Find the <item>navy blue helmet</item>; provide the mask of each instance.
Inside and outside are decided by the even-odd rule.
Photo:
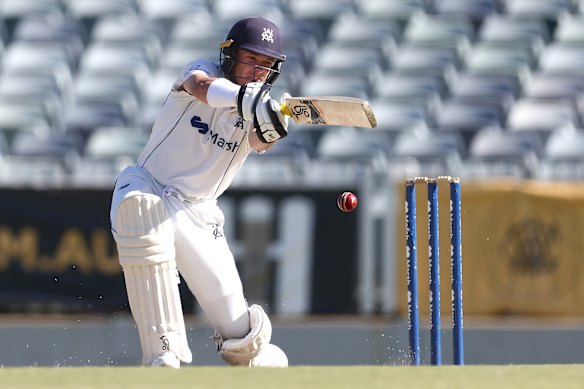
[[[233,68],[236,61],[235,53],[235,49],[241,48],[255,53],[267,56],[276,60],[266,80],[266,84],[272,85],[280,73],[281,64],[286,60],[286,56],[283,52],[283,40],[279,29],[275,24],[268,20],[261,17],[247,17],[235,23],[229,32],[226,39],[221,45],[221,56],[220,60],[222,69],[226,76],[231,77]]]

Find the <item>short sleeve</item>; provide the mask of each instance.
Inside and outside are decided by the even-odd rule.
[[[175,89],[182,85],[191,75],[197,72],[202,72],[206,74],[210,77],[220,77],[221,75],[219,69],[218,64],[207,60],[199,60],[188,63],[184,66],[176,80],[174,84]]]

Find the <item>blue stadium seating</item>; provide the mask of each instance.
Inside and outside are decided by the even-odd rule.
[[[425,143],[455,142],[450,168],[458,169],[452,161],[462,160],[460,173],[473,177],[503,175],[552,179],[576,179],[584,177],[578,164],[566,165],[566,160],[581,160],[581,154],[559,157],[560,144],[580,144],[584,113],[584,1],[569,0],[345,0],[333,2],[326,0],[164,0],[3,0],[0,7],[0,153],[9,157],[0,161],[3,182],[11,178],[8,167],[35,154],[12,150],[26,139],[35,140],[37,153],[49,158],[55,150],[48,140],[81,139],[77,169],[67,168],[54,174],[77,174],[77,184],[84,184],[83,174],[101,174],[104,182],[110,182],[121,165],[137,157],[114,147],[97,162],[87,146],[105,128],[118,128],[122,134],[135,131],[140,140],[149,131],[175,77],[185,63],[199,57],[218,59],[218,45],[234,20],[251,12],[274,19],[283,30],[288,59],[272,93],[277,97],[285,91],[297,95],[345,95],[369,99],[378,116],[378,128],[367,131],[291,126],[290,148],[283,144],[273,149],[273,158],[294,160],[294,180],[302,179],[308,165],[324,169],[333,165],[326,144],[358,135],[351,143],[354,153],[339,151],[334,164],[345,157],[354,169],[355,155],[368,150],[384,161],[376,167],[392,162],[391,177],[399,177],[407,172],[442,169],[424,157]],[[509,155],[496,154],[494,145],[526,137],[539,140],[505,148]],[[379,154],[363,145],[376,143],[386,151]],[[21,173],[43,171],[32,166],[20,169]],[[245,176],[252,179],[254,172],[251,167]],[[256,162],[267,163],[268,155]]]

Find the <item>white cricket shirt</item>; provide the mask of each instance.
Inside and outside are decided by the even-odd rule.
[[[199,200],[215,199],[227,189],[252,149],[249,143],[247,135],[252,129],[253,123],[244,121],[239,115],[236,108],[214,108],[200,101],[185,91],[175,91],[183,82],[196,71],[202,71],[212,77],[224,77],[218,63],[201,60],[192,62],[185,66],[170,92],[154,125],[148,142],[138,160],[136,165],[144,167],[161,185],[171,186],[180,191],[182,195]]]

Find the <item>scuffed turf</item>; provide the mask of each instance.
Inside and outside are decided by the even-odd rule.
[[[319,389],[362,388],[455,389],[459,388],[488,389],[563,389],[580,388],[584,386],[584,365],[516,365],[494,366],[479,365],[475,366],[408,367],[388,366],[297,366],[284,369],[253,369],[226,367],[187,367],[179,370],[121,367],[92,367],[38,368],[0,368],[0,382],[2,388],[169,388],[185,387],[218,389],[222,388],[253,389],[264,388],[287,389]]]

